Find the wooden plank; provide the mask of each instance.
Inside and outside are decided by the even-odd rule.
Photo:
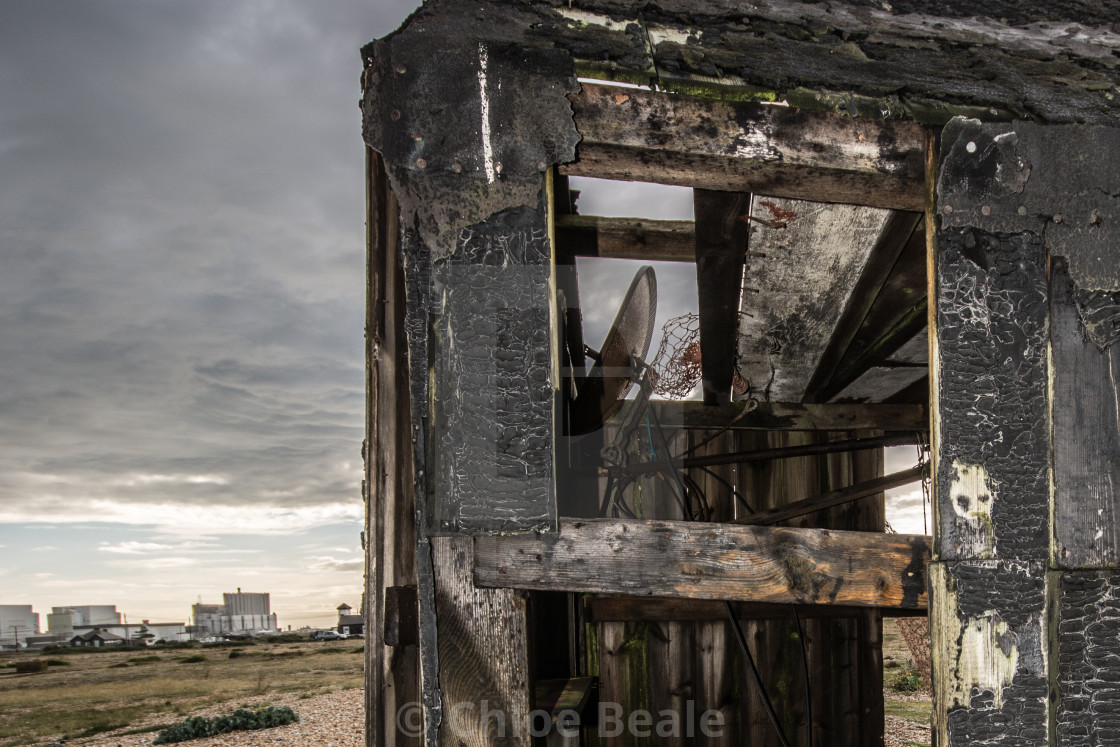
[[[658,521],[572,520],[563,522],[559,534],[475,537],[475,581],[479,586],[740,601],[918,607],[925,599],[924,567],[930,555],[930,539],[920,536],[773,527],[751,527],[698,522]]]
[[[914,231],[900,253],[888,276],[839,360],[833,367],[828,378],[822,381],[814,393],[816,401],[828,401],[836,398],[839,393],[871,367],[881,365],[891,358],[926,327],[928,322],[925,231]],[[900,390],[916,378],[899,386]]]
[[[830,491],[814,497],[804,499],[766,510],[735,520],[737,524],[761,526],[774,524],[789,519],[852,502],[884,491],[920,480],[927,472],[926,468],[920,466],[911,469],[861,482],[834,491]]]
[[[923,432],[929,429],[929,410],[925,405],[841,404],[806,404],[786,402],[758,402],[736,401],[724,406],[710,407],[698,402],[657,400],[650,402],[663,426],[675,428],[779,431],[794,430],[839,430],[866,429]],[[618,418],[624,418],[627,404]]]
[[[923,217],[921,213],[905,211],[892,211],[874,245],[864,268],[826,348],[817,363],[817,367],[806,389],[805,401],[819,401],[818,392],[830,379],[834,370],[858,332],[880,292],[886,283],[904,248],[915,234],[924,238]]]
[[[462,536],[431,537],[436,587],[439,663],[439,685],[444,707],[444,718],[439,730],[440,743],[477,747],[532,744],[528,716],[531,711],[530,686],[532,678],[529,660],[525,594],[511,589],[477,588],[472,581],[472,539]],[[488,711],[494,717],[483,717],[482,707]]]
[[[1051,322],[1050,333],[1052,360],[1054,479],[1055,565],[1067,569],[1115,567],[1120,560],[1120,493],[1115,478],[1120,459],[1120,395],[1116,373],[1120,368],[1120,345],[1114,344],[1102,351],[1087,335],[1079,318],[1074,286],[1064,262],[1055,262],[1051,269]]]
[[[879,209],[775,199],[756,199],[751,213],[756,219],[785,227],[769,228],[760,224],[751,237],[751,255],[748,259],[743,285],[758,292],[743,292],[740,324],[739,371],[749,382],[756,399],[792,402],[801,401],[841,317],[837,310],[844,309],[891,212]]]
[[[583,83],[581,93],[570,96],[578,129],[584,138],[577,147],[578,161],[562,166],[563,173],[613,179],[673,184],[827,202],[845,203],[921,211],[926,200],[923,188],[925,135],[922,126],[903,120],[856,119],[833,113],[803,111],[744,102],[724,101]]]
[[[838,402],[871,403],[888,399],[928,376],[928,368],[911,366],[876,366],[868,369],[832,398]]]
[[[621,218],[575,215],[558,215],[555,224],[558,247],[576,256],[657,261],[692,262],[695,258],[695,234],[693,221],[671,220],[656,220],[640,218]]]
[[[405,308],[404,278],[399,263],[399,210],[379,154],[366,148],[367,205],[366,410],[366,439],[362,449],[365,463],[364,497],[368,508],[364,539],[367,573],[363,615],[366,621],[380,621],[391,588],[417,585],[416,549],[417,537],[411,418],[407,358],[407,342],[404,330]],[[398,709],[419,699],[419,661],[416,646],[394,646],[380,623],[371,622],[366,633],[365,702],[366,734],[370,744],[393,746],[419,744],[418,739],[396,728]]]
[[[716,406],[729,403],[732,393],[738,325],[738,311],[747,246],[748,222],[745,218],[750,212],[751,199],[750,194],[693,189],[695,224],[695,252],[698,302],[703,398],[705,405]]]
[[[675,622],[725,620],[728,614],[723,602],[706,600],[637,597],[586,597],[583,602],[588,622]],[[785,604],[735,602],[732,607],[741,620],[790,619],[792,614],[791,605]],[[804,619],[856,616],[869,608],[840,605],[797,605],[798,613]],[[925,608],[910,608],[889,607],[879,608],[885,616],[894,617],[925,616]]]

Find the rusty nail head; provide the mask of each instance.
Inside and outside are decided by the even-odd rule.
[[[1062,214],[1058,214],[1053,217],[1053,219],[1054,223],[1058,224],[1062,222],[1064,220],[1064,216]]]
[[[500,162],[498,162],[494,164],[494,166],[495,172],[499,174],[501,173],[503,168],[503,164]]]
[[[398,109],[394,109],[390,111],[390,119],[397,122],[401,117],[401,113]]]
[[[977,144],[973,141],[969,141],[966,145],[966,151],[969,153],[974,153],[977,149]]]
[[[462,167],[459,162],[454,162],[451,166],[451,170],[455,173],[461,173]]]
[[[394,67],[395,72],[399,74],[403,74],[408,71],[403,64],[397,63]]]
[[[418,142],[422,140],[423,139],[421,135],[417,133],[412,133],[411,136],[413,140]]]
[[[944,208],[944,212],[947,213],[952,213],[953,209],[951,205],[945,205]]]
[[[427,163],[425,159],[421,158],[417,158],[415,163],[418,168],[422,169],[426,168]]]
[[[985,205],[981,207],[981,209],[982,214],[986,216],[991,214],[991,210],[990,206],[986,205]]]
[[[1027,214],[1027,210],[1025,206],[1021,205],[1022,206],[1019,206],[1017,211],[1019,215],[1025,215]]]

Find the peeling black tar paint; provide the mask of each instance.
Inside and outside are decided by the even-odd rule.
[[[1120,637],[1120,576],[1114,571],[1064,572],[1060,577],[1060,615],[1057,634],[1058,680],[1057,736],[1060,744],[1069,747],[1084,747],[1120,744],[1120,677],[1117,673],[1118,641]]]

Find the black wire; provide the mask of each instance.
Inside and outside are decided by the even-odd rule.
[[[753,680],[763,706],[776,732],[782,747],[791,747],[780,724],[772,703],[766,691],[754,660],[749,651],[744,634],[730,602],[725,600],[727,612],[749,672]]]
[[[697,482],[686,473],[682,473],[681,477],[691,488],[697,499],[696,501],[698,508],[700,517],[704,520],[711,521],[712,512],[711,507],[703,491]]]
[[[724,478],[714,471],[707,467],[700,467],[698,468],[707,473],[716,479],[730,490],[733,496],[742,504],[749,514],[756,513],[744,497],[737,490],[734,484]]]
[[[801,649],[806,701],[806,725],[807,747],[812,747],[813,742],[812,733],[813,716],[811,691],[808,666],[807,649],[800,619],[796,605],[791,605]]]

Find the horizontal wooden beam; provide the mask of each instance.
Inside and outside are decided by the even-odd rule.
[[[671,184],[790,198],[924,211],[925,132],[921,126],[909,121],[854,118],[835,113],[802,111],[787,107],[718,100],[584,83],[580,93],[569,96],[582,140],[577,147],[578,161],[561,166],[562,173],[613,179]]]
[[[896,405],[878,404],[803,404],[797,403],[736,401],[724,406],[708,406],[696,401],[678,401],[656,400],[650,403],[662,426],[697,429],[766,430],[873,430],[927,432],[929,428],[928,408],[923,405],[909,404]],[[616,417],[625,417],[624,412]]]
[[[683,469],[730,464],[746,464],[791,458],[876,449],[892,446],[911,445],[919,443],[921,437],[917,434],[901,432],[861,439],[848,439],[782,447],[678,458],[672,459],[668,464],[678,469]],[[628,464],[610,469],[621,473],[634,475],[653,471],[668,466],[663,460]]]
[[[650,520],[632,521],[563,519],[559,533],[475,537],[475,582],[478,586],[678,598],[777,603],[822,604],[917,609],[926,605],[925,569],[931,554],[930,540],[926,536],[776,527],[755,527],[710,523]]]
[[[591,623],[606,622],[674,622],[727,620],[727,609],[723,602],[704,600],[634,597],[586,597],[583,602],[586,621]],[[792,619],[792,606],[787,604],[737,602],[732,604],[736,615],[742,620]],[[851,617],[863,614],[867,608],[841,605],[795,605],[799,616],[805,618]],[[928,612],[923,608],[882,608],[883,616],[896,617],[925,616]]]
[[[878,493],[923,479],[928,474],[924,465],[877,478],[763,511],[738,519],[735,523],[747,525],[769,525],[864,498]]]
[[[694,223],[690,221],[676,221],[633,218],[612,218],[596,216],[558,215],[555,221],[558,246],[566,252],[578,256],[658,261],[693,262],[695,258],[694,247]]]

